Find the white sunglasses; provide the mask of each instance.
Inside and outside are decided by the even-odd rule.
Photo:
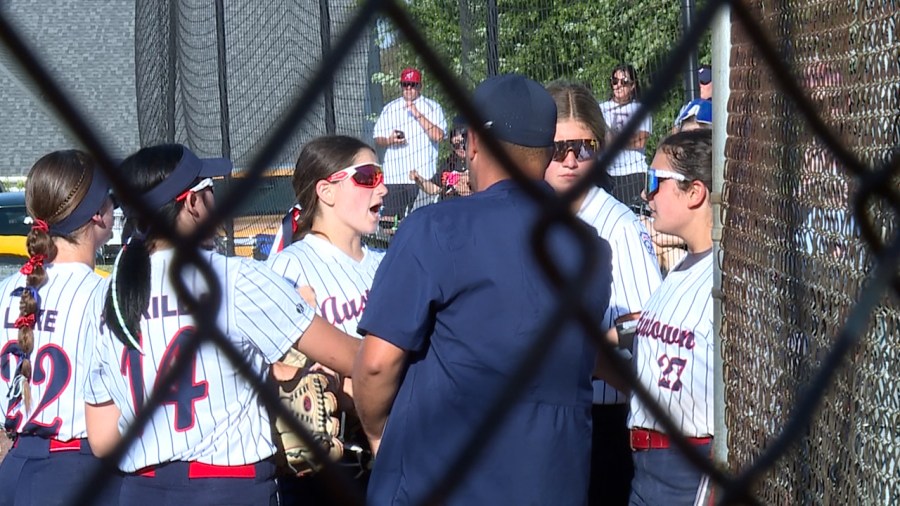
[[[180,201],[185,199],[191,193],[197,193],[208,188],[212,188],[214,186],[214,182],[212,178],[203,178],[199,183],[185,191],[176,197],[175,201]]]

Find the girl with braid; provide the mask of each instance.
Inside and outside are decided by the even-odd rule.
[[[62,504],[76,492],[98,464],[88,445],[83,391],[88,375],[88,358],[97,337],[96,325],[88,313],[89,301],[104,292],[105,280],[93,271],[96,251],[112,237],[113,205],[109,192],[109,184],[90,156],[80,151],[70,150],[50,153],[38,160],[29,172],[26,184],[26,206],[33,226],[27,237],[28,260],[19,272],[0,282],[0,311],[4,316],[2,347],[0,351],[0,399],[3,403],[6,430],[16,443],[0,466],[0,505]],[[99,504],[113,503],[118,494],[119,477],[110,476]]]

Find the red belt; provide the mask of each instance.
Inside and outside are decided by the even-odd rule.
[[[189,479],[213,478],[240,478],[251,479],[256,478],[256,471],[255,464],[250,464],[235,466],[221,466],[197,462],[190,462],[186,463],[172,463],[175,464],[187,464],[187,473]],[[136,471],[136,475],[147,477],[156,477],[155,466]]]
[[[669,437],[661,432],[645,429],[635,428],[630,430],[631,450],[667,449],[671,446]],[[698,446],[707,444],[712,441],[712,437],[687,437],[686,439],[690,444]]]
[[[76,451],[80,451],[82,442],[82,439],[75,439],[65,442],[54,439],[49,439],[49,451],[52,453],[59,452]]]

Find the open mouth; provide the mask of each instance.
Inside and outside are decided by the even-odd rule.
[[[370,207],[370,212],[375,215],[378,216],[380,215],[380,212],[382,208],[382,204],[380,203]]]

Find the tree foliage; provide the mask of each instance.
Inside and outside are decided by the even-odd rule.
[[[558,79],[574,80],[589,85],[600,102],[609,96],[609,79],[612,68],[620,62],[635,65],[642,88],[648,89],[657,76],[657,71],[682,34],[680,2],[669,0],[496,0],[499,67],[500,72],[519,72],[545,83]],[[489,0],[408,0],[409,13],[432,47],[465,84],[471,87],[487,75]],[[397,36],[396,32],[388,32],[382,59],[383,74],[378,77],[385,84],[395,85],[397,72],[406,65],[424,67],[423,62],[412,47]],[[680,75],[674,87],[668,90],[665,103],[653,113],[654,131],[647,151],[649,157],[657,141],[671,130],[673,121],[685,98]],[[438,83],[427,80],[427,70],[424,94],[441,102],[451,118],[457,108],[449,102]],[[708,35],[698,50],[699,63],[711,61]],[[399,95],[396,86],[386,88],[386,99]]]

